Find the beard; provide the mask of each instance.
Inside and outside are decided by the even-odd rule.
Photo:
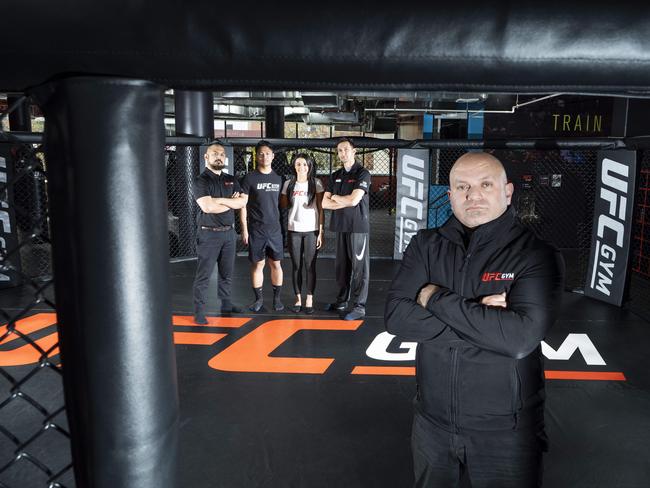
[[[213,163],[208,163],[211,169],[216,170],[222,170],[224,167],[225,169],[225,162],[223,161],[217,160]]]

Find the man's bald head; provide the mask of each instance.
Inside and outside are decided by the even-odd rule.
[[[492,167],[501,173],[504,184],[507,183],[507,177],[505,169],[500,160],[490,154],[482,152],[469,152],[471,153],[466,153],[459,157],[453,165],[450,171],[450,181],[451,181],[455,172],[459,170],[462,171],[469,168],[470,171],[476,170],[477,168]]]
[[[453,165],[449,176],[450,185],[449,196],[453,212],[460,222],[466,226],[472,228],[494,220],[504,213],[511,199],[514,188],[512,184],[507,182],[507,176],[503,165],[495,156],[482,152],[472,152],[462,155]]]

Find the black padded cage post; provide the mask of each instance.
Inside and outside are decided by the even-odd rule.
[[[9,125],[11,131],[18,131],[29,132],[31,131],[30,108],[27,100],[25,97],[18,107],[14,111],[9,114]],[[12,106],[23,97],[20,95],[7,95],[7,102],[8,106]]]
[[[71,433],[76,485],[81,487],[164,488],[174,487],[177,452],[178,398],[171,321],[165,188],[164,159],[163,88],[151,82],[109,78],[82,77],[50,82],[33,91],[46,117],[45,152],[50,172],[49,184],[56,300],[66,403]]]
[[[280,106],[267,106],[265,110],[266,138],[284,138],[284,123],[285,125],[284,107]]]
[[[188,238],[177,241],[180,247],[178,255],[191,255],[195,254],[196,228],[196,219],[197,209],[193,194],[193,181],[202,170],[204,164],[199,151],[194,148],[181,146],[176,149],[176,157],[170,160],[168,171],[170,175],[170,181],[177,190],[176,198],[169,202],[172,204],[170,209],[173,215],[190,215],[191,219],[180,219],[178,233]],[[176,134],[180,136],[194,136],[211,138],[214,134],[213,109],[213,96],[211,91],[198,91],[176,90],[174,95],[175,105],[175,120]]]

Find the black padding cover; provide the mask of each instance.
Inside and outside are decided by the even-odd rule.
[[[56,300],[68,420],[70,424],[76,482],[78,487],[115,488],[173,488],[177,454],[178,404],[175,357],[172,337],[165,182],[163,159],[164,134],[162,89],[148,82],[110,79],[73,78],[40,86],[35,95],[46,116],[45,147],[47,158],[52,226]]]
[[[395,1],[387,7],[378,2],[273,2],[194,0],[160,0],[153,2],[126,0],[73,1],[25,0],[6,0],[2,3],[3,27],[0,31],[0,90],[22,90],[56,76],[71,73],[111,75],[153,80],[175,88],[389,89],[397,88],[413,90],[464,89],[487,91],[623,91],[650,88],[650,3],[634,1],[503,1],[465,0]]]

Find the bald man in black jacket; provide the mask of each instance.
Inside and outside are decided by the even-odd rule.
[[[461,477],[470,477],[473,488],[496,487],[524,488],[542,486],[542,453],[546,447],[544,428],[544,384],[540,343],[553,323],[563,288],[564,262],[559,252],[521,225],[510,205],[513,189],[499,160],[486,153],[467,153],[458,159],[451,170],[449,194],[453,215],[441,228],[420,231],[409,244],[398,272],[390,287],[385,310],[386,329],[401,339],[418,342],[416,358],[417,391],[412,439],[416,487],[458,487]]]

